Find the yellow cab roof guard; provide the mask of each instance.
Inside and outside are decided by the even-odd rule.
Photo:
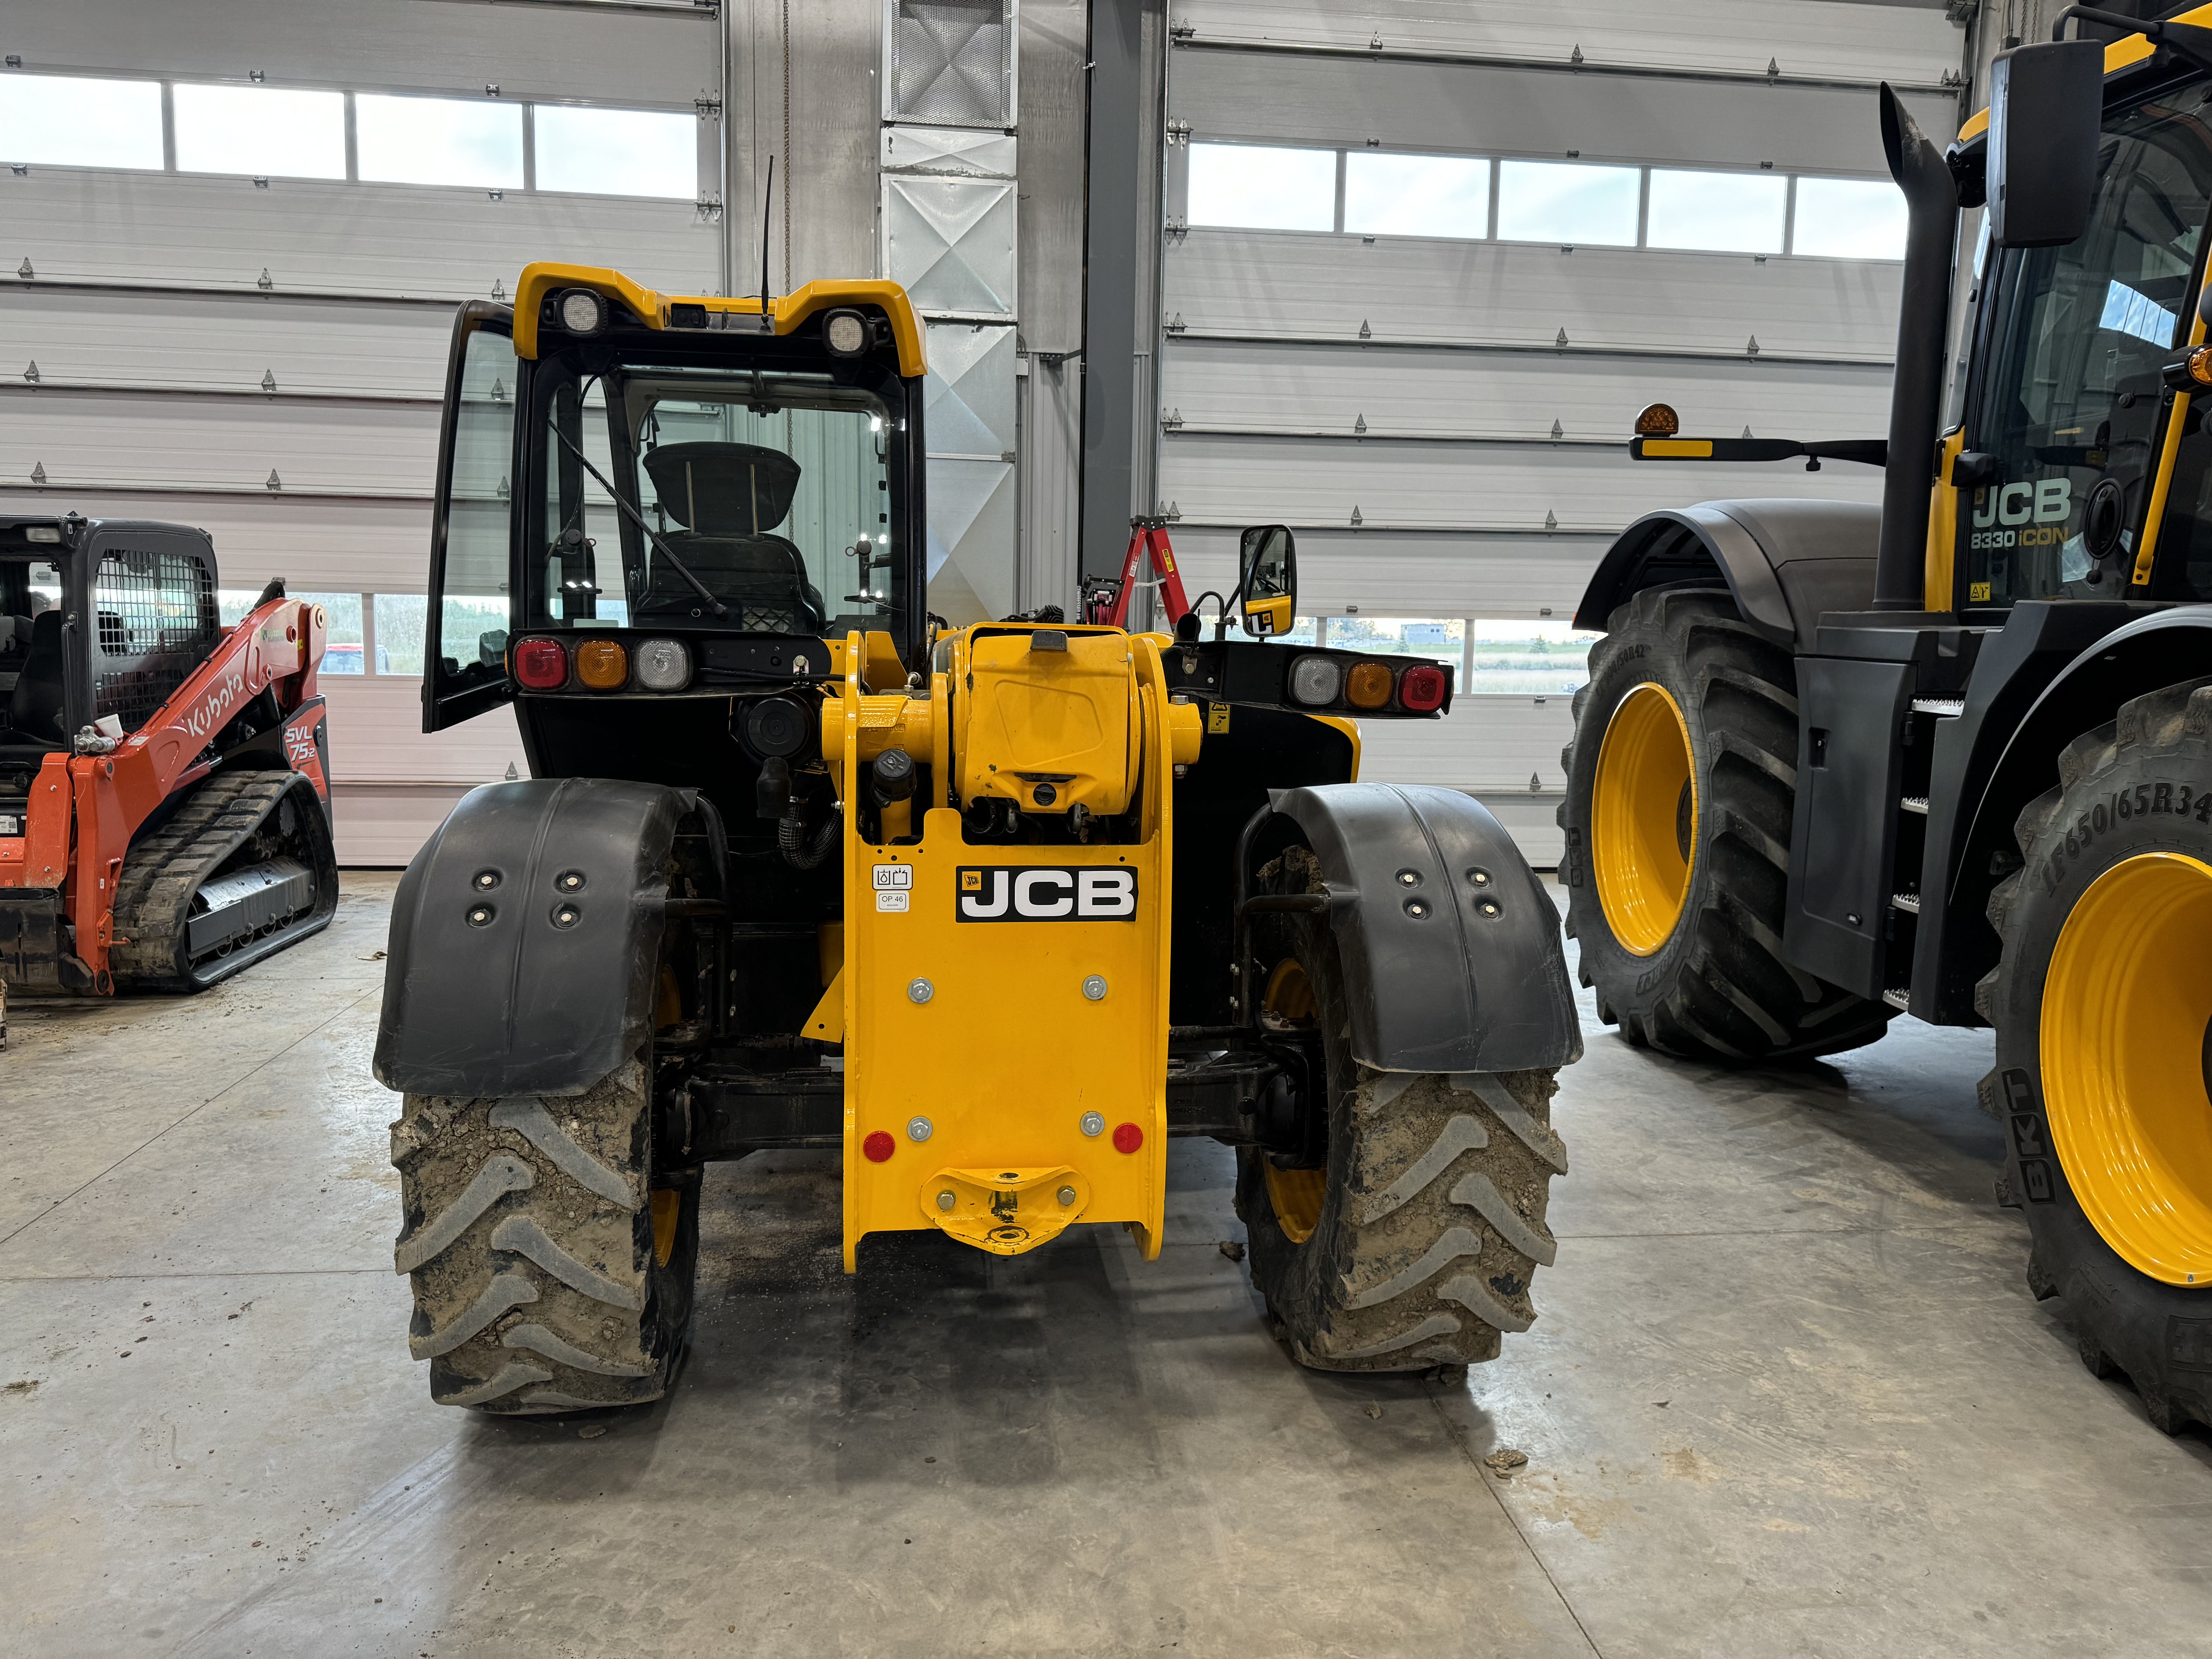
[[[672,295],[645,289],[621,272],[607,268],[535,262],[524,269],[516,288],[513,338],[518,356],[537,357],[538,315],[546,298],[556,290],[585,287],[621,304],[649,330],[669,330],[675,307],[695,307],[710,315],[760,317],[764,301],[759,297]],[[776,336],[788,336],[819,313],[845,306],[880,308],[890,322],[902,378],[918,378],[927,372],[922,330],[907,294],[897,283],[878,279],[811,281],[791,293],[768,300]]]

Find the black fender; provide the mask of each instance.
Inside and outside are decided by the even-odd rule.
[[[1864,611],[1872,605],[1881,511],[1875,506],[1824,500],[1766,499],[1709,502],[1650,514],[1626,528],[1608,549],[1584,591],[1573,620],[1577,629],[1605,632],[1613,611],[1638,592],[1653,586],[1726,584],[1745,619],[1777,642],[1801,652],[1810,650],[1823,612]]]
[[[482,787],[465,795],[403,874],[392,909],[374,1075],[392,1091],[457,1097],[579,1094],[636,1055],[651,1034],[671,849],[680,823],[700,807],[693,792],[618,780],[575,779],[517,781]],[[581,885],[557,884],[574,874]]]
[[[1583,1055],[1580,1024],[1565,965],[1558,908],[1505,830],[1480,802],[1443,787],[1352,783],[1270,791],[1272,813],[1292,824],[1318,860],[1328,890],[1327,916],[1344,966],[1354,1058],[1377,1070],[1455,1073],[1514,1071],[1566,1065]]]

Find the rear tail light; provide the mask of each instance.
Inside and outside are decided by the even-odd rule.
[[[639,684],[646,689],[659,691],[681,690],[688,684],[692,670],[688,649],[681,641],[662,639],[644,641],[636,649],[636,674]]]
[[[1290,693],[1295,701],[1310,706],[1326,705],[1336,701],[1342,689],[1343,672],[1338,662],[1328,657],[1316,654],[1300,657],[1291,664],[1289,678]]]
[[[585,687],[596,690],[620,690],[629,678],[628,655],[622,645],[613,640],[592,639],[579,644],[575,654],[575,668],[578,679]]]
[[[568,672],[568,653],[560,641],[546,639],[523,640],[514,649],[514,677],[525,688],[543,690],[558,690],[565,684]]]
[[[1410,712],[1431,712],[1442,707],[1449,685],[1449,675],[1443,667],[1433,665],[1417,665],[1407,668],[1400,678],[1399,696],[1401,706]]]
[[[1389,702],[1393,690],[1393,673],[1389,665],[1370,660],[1356,664],[1346,675],[1345,699],[1356,708],[1369,709],[1383,708]]]

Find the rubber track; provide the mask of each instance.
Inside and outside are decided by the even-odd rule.
[[[1602,736],[1602,726],[1582,726],[1594,693],[1625,695],[1627,679],[1659,679],[1680,700],[1705,759],[1699,776],[1699,836],[1689,907],[1672,938],[1650,957],[1632,957],[1613,942],[1586,859],[1570,886],[1567,935],[1583,942],[1580,982],[1597,989],[1601,1016],[1635,1041],[1674,1054],[1747,1064],[1809,1056],[1859,1046],[1881,1036],[1891,1015],[1887,1006],[1826,984],[1782,959],[1781,946],[1795,793],[1798,714],[1794,663],[1785,650],[1743,622],[1726,592],[1676,589],[1639,592],[1610,617],[1607,635],[1591,649],[1589,680],[1573,696],[1576,736],[1560,754],[1570,784],[1557,821],[1588,847],[1591,779],[1577,777],[1577,759]]]
[[[286,770],[220,773],[198,786],[165,825],[132,845],[125,859],[114,907],[115,944],[110,950],[110,968],[118,988],[187,993],[204,988],[311,931],[295,918],[267,939],[248,942],[191,978],[178,975],[175,966],[180,935],[189,921],[191,895],[219,868],[276,806],[299,775]]]

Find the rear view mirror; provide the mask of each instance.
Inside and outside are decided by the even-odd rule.
[[[2075,240],[2087,227],[2098,162],[2105,48],[2097,41],[2073,40],[2028,44],[1998,53],[1992,61],[1986,174],[1990,235],[1996,246],[2024,248],[2058,246]]]
[[[1280,525],[1245,528],[1240,539],[1240,591],[1244,632],[1255,636],[1279,635],[1291,630],[1295,605],[1295,569],[1294,541],[1289,527]]]

